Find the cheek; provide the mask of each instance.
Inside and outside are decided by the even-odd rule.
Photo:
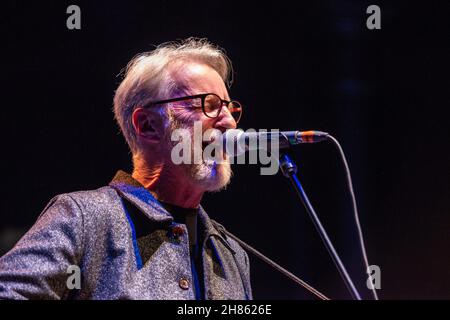
[[[183,107],[179,107],[181,108],[173,108],[172,111],[172,115],[175,120],[187,126],[191,126],[195,121],[199,121],[197,119],[199,116],[195,110],[189,110]]]
[[[201,116],[203,117],[199,120],[202,121],[202,125],[203,131],[210,129],[214,127],[214,123],[216,120],[217,119],[212,119],[207,117],[204,115]]]
[[[187,127],[194,128],[194,124],[201,122],[201,132],[205,132],[206,130],[214,128],[214,124],[216,120],[208,117],[204,115],[202,111],[195,110],[191,110],[184,108],[174,108],[171,110],[174,120],[176,121],[181,125]]]
[[[184,109],[174,113],[175,118],[182,122],[183,124],[194,127],[194,123],[200,122],[202,126],[203,131],[204,131],[213,127],[215,120],[204,115],[202,111],[194,110],[188,110]]]

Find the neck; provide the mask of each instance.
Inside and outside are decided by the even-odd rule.
[[[180,166],[164,163],[157,163],[151,162],[141,157],[134,157],[134,169],[132,175],[132,177],[143,185],[158,200],[170,204],[185,208],[198,208],[203,195],[204,191],[198,189],[185,175]]]

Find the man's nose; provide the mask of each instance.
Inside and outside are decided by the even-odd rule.
[[[214,128],[218,129],[224,132],[229,129],[235,129],[237,125],[235,120],[228,109],[225,104],[224,104],[221,109],[220,113],[216,120],[214,124]]]

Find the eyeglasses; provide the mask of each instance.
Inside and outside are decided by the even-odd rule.
[[[203,112],[207,117],[212,118],[216,118],[219,116],[224,104],[236,122],[238,123],[242,115],[242,105],[237,101],[229,101],[221,99],[217,94],[211,93],[204,93],[206,94],[201,94],[170,99],[147,103],[147,104],[142,107],[147,108],[156,105],[179,101],[189,100],[193,100],[191,106],[193,108],[202,108]]]

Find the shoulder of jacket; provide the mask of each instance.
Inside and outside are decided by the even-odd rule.
[[[48,203],[40,215],[41,217],[51,206],[59,204],[67,204],[67,207],[80,212],[83,219],[89,219],[93,218],[108,219],[113,218],[114,212],[115,212],[121,209],[121,204],[120,197],[114,189],[108,186],[106,186],[93,190],[82,190],[59,194],[53,197]]]
[[[90,207],[95,207],[110,206],[112,201],[117,200],[120,198],[117,193],[114,189],[108,186],[106,186],[93,190],[87,190],[75,191],[58,195],[54,198],[69,198],[76,202],[81,210],[87,209]]]

